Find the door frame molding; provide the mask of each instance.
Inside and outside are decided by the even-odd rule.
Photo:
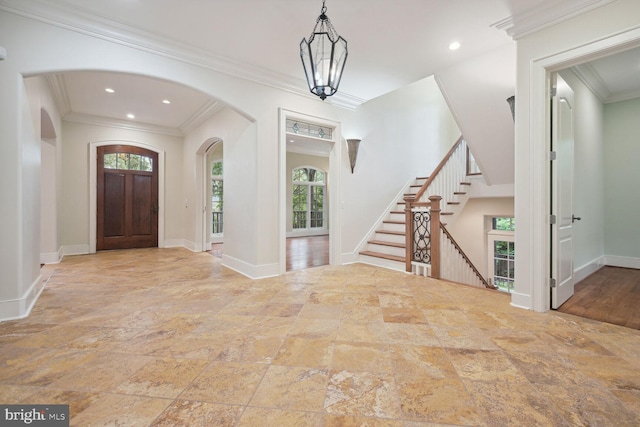
[[[640,46],[640,27],[607,37],[531,61],[529,69],[529,87],[516,89],[516,99],[529,99],[529,123],[527,136],[528,140],[528,188],[526,199],[518,197],[516,187],[516,217],[519,211],[518,205],[527,207],[530,226],[516,228],[516,240],[521,251],[516,262],[516,277],[521,273],[527,273],[517,280],[525,285],[512,294],[512,305],[541,312],[550,311],[550,285],[548,279],[550,275],[550,230],[548,226],[548,217],[550,209],[549,187],[550,183],[550,165],[546,158],[550,148],[550,79],[552,73],[595,59]],[[517,266],[521,264],[528,265],[523,269]],[[516,128],[518,120],[516,115]]]
[[[287,213],[287,179],[286,163],[287,153],[286,120],[289,118],[333,128],[332,140],[326,140],[332,146],[329,155],[329,162],[328,181],[326,185],[329,207],[328,215],[329,231],[329,265],[341,265],[341,191],[342,149],[343,145],[341,123],[335,121],[280,108],[279,113],[279,231],[278,235],[279,245],[279,274],[286,274],[286,233],[287,227],[286,223]]]
[[[96,253],[97,237],[97,151],[98,146],[113,145],[120,145],[133,146],[152,151],[158,154],[158,209],[158,248],[164,248],[165,208],[165,187],[164,183],[165,167],[165,152],[155,147],[142,143],[126,140],[104,140],[89,142],[89,253]]]

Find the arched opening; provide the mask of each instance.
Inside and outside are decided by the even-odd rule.
[[[58,234],[58,185],[59,181],[58,176],[59,169],[57,165],[59,158],[57,151],[57,133],[49,112],[41,107],[40,114],[40,148],[41,163],[40,171],[40,264],[55,263],[59,261]]]

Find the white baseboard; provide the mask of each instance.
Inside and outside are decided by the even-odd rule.
[[[626,257],[621,256],[605,255],[604,258],[604,264],[608,266],[620,267],[627,268],[636,269],[640,269],[640,258]]]
[[[280,275],[279,263],[260,265],[249,264],[243,261],[223,253],[222,258],[222,265],[252,279],[258,279],[270,277],[274,277]]]
[[[519,308],[530,310],[534,309],[533,308],[532,298],[531,295],[516,293],[518,292],[511,292],[511,301],[510,305]]]
[[[59,252],[45,253],[41,253],[40,256],[40,263],[43,264],[55,264],[59,263],[62,259],[63,255],[63,249],[62,247],[57,251]]]
[[[24,318],[29,315],[35,303],[45,287],[45,283],[40,274],[21,298],[9,300],[0,301],[0,322],[5,321]]]
[[[89,249],[89,245],[71,245],[69,246],[64,246],[61,248],[62,254],[63,256],[70,255],[81,255],[88,254],[90,253]]]
[[[574,283],[581,281],[590,275],[597,271],[605,265],[605,258],[606,257],[602,256],[574,270]]]
[[[184,247],[195,252],[197,251],[195,243],[184,239],[166,239],[162,242],[162,246],[159,245],[159,248],[167,248]]]

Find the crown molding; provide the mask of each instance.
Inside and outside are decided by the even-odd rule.
[[[181,130],[173,128],[148,124],[138,123],[92,115],[71,112],[63,117],[63,121],[82,124],[115,128],[125,130],[152,133],[183,138],[185,135]]]
[[[534,33],[567,20],[615,1],[616,0],[581,0],[572,2],[562,1],[558,1],[553,4],[546,4],[528,10],[522,13],[509,17],[494,24],[491,26],[504,31],[515,40]]]
[[[212,100],[206,103],[179,126],[180,130],[185,134],[189,133],[208,120],[225,107],[226,106],[222,103],[216,100]]]
[[[60,74],[47,74],[45,78],[61,118],[71,112],[71,108],[65,81],[64,76]]]
[[[571,68],[572,70],[577,76],[587,87],[602,103],[606,103],[609,98],[610,98],[611,94],[604,81],[592,65],[588,63],[577,65]]]
[[[308,92],[306,81],[301,78],[296,78],[209,52],[158,34],[141,30],[119,22],[99,17],[82,11],[40,0],[0,0],[0,10],[100,39],[193,65],[200,66],[211,70],[259,84],[310,98],[316,98]],[[345,94],[335,94],[332,104],[343,108],[354,109],[366,100]]]

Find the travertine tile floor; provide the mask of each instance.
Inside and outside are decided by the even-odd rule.
[[[399,273],[364,265],[325,266],[262,280],[251,280],[222,267],[218,258],[181,249],[144,249],[65,258],[62,263],[42,268],[48,282],[29,319],[0,323],[0,403],[70,403],[72,426],[401,426],[410,427],[444,425],[485,426],[640,426],[640,332],[554,312],[541,314],[510,307],[508,295]]]

